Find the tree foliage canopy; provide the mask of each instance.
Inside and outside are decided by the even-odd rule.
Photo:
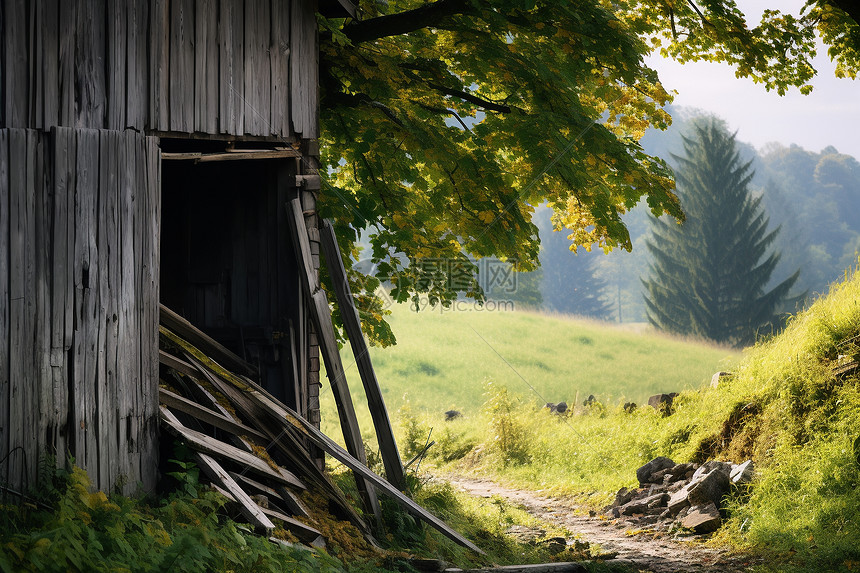
[[[716,120],[695,127],[692,137],[684,139],[685,156],[675,158],[679,165],[676,174],[687,219],[683,226],[656,219],[653,223],[653,235],[647,245],[654,258],[649,279],[645,281],[647,314],[650,322],[662,330],[701,337],[716,341],[741,345],[752,341],[760,328],[777,323],[777,311],[799,276],[799,270],[766,293],[766,289],[780,256],[770,250],[779,229],[768,230],[769,221],[761,206],[762,197],[750,194],[749,185],[753,175],[749,162],[741,162],[734,138]]]
[[[391,333],[382,327],[382,309],[372,295],[380,279],[393,281],[392,298],[401,302],[427,292],[431,302],[450,302],[458,291],[481,299],[478,283],[452,286],[451,273],[475,274],[474,257],[494,256],[517,260],[520,268],[534,267],[539,253],[538,236],[531,219],[534,207],[545,201],[553,209],[555,229],[569,228],[572,246],[631,249],[631,242],[621,216],[644,198],[653,214],[682,218],[671,172],[663,160],[645,154],[637,141],[648,127],[665,128],[671,119],[662,107],[672,100],[654,71],[643,63],[644,56],[658,50],[681,61],[705,59],[732,63],[740,76],[749,76],[782,93],[791,85],[809,90],[814,27],[824,30],[845,75],[853,76],[857,68],[856,23],[832,1],[810,1],[803,19],[768,10],[759,25],[750,29],[732,0],[673,1],[669,0],[362,0],[359,20],[321,20],[320,82],[322,90],[322,171],[327,181],[319,202],[323,215],[334,218],[343,249],[354,255],[359,232],[369,232],[376,276],[352,272],[353,290],[377,339],[386,343]],[[448,270],[425,272],[426,266],[409,263],[421,259],[444,260]]]

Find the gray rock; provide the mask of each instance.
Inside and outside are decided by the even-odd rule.
[[[752,460],[747,460],[741,464],[735,465],[734,464],[729,476],[732,483],[737,484],[745,484],[751,482],[754,476],[754,465]]]
[[[623,405],[623,411],[628,414],[633,412],[637,409],[637,404],[634,402],[628,402]]]
[[[556,555],[566,550],[567,548],[567,540],[563,537],[554,537],[544,540],[540,541],[539,545],[543,546],[551,555]]]
[[[653,459],[639,468],[636,473],[637,478],[640,484],[652,483],[651,478],[652,474],[674,466],[676,464],[670,459],[662,456]]]
[[[718,506],[722,498],[729,490],[730,483],[728,475],[720,469],[716,468],[711,471],[690,482],[688,486],[688,493],[687,498],[690,504],[694,506],[699,505],[706,505],[711,502]]]
[[[566,413],[568,409],[568,405],[564,402],[562,401],[555,405],[555,407],[553,411],[558,414],[562,414]]]
[[[660,412],[665,416],[672,414],[672,407],[674,399],[677,395],[677,393],[670,393],[668,394],[659,394],[649,397],[648,404]]]
[[[588,407],[598,402],[594,395],[589,395],[583,402],[583,407]]]
[[[555,403],[547,402],[544,407],[546,409],[550,410],[550,412],[553,412],[555,409],[556,405]]]
[[[707,533],[712,532],[719,528],[721,524],[721,518],[718,509],[713,502],[708,504],[693,506],[681,520],[681,525],[698,533]]]
[[[714,460],[703,463],[700,467],[697,468],[690,479],[691,482],[696,481],[706,474],[707,474],[714,470],[717,470],[725,474],[727,478],[731,474],[732,464],[729,462],[722,462]]]
[[[450,410],[445,412],[445,419],[446,421],[450,421],[455,419],[461,417],[461,412],[454,410]]]
[[[623,486],[616,494],[614,505],[612,506],[619,507],[624,505],[633,499],[636,495],[638,490],[635,489],[631,490]]]
[[[673,515],[679,515],[681,511],[690,506],[690,504],[688,500],[689,484],[683,487],[671,495],[667,505],[668,511]]]
[[[631,515],[645,513],[654,508],[661,508],[669,498],[668,494],[664,493],[660,493],[639,499],[635,499],[620,507],[620,515]]]

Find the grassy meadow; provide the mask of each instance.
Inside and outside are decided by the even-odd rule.
[[[395,305],[389,320],[398,342],[390,348],[371,348],[371,357],[390,412],[394,415],[406,402],[415,413],[441,416],[445,410],[456,409],[467,418],[476,416],[485,402],[486,381],[506,387],[526,404],[542,405],[546,402],[580,403],[591,394],[608,406],[631,401],[641,404],[655,393],[697,389],[706,384],[715,371],[730,368],[740,354],[734,350],[576,318],[519,311],[445,311],[429,309],[416,313],[406,305]],[[363,390],[348,344],[341,354],[363,427],[370,427]],[[325,379],[322,391],[324,423],[330,431],[337,425],[333,401]]]

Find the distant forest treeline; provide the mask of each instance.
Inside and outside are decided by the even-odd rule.
[[[757,152],[751,145],[741,144],[741,153],[756,170],[752,185],[755,192],[763,194],[763,203],[772,227],[782,226],[773,248],[781,254],[781,260],[772,277],[772,283],[778,283],[798,269],[803,269],[793,291],[814,296],[825,291],[829,283],[843,276],[846,269],[856,263],[860,244],[860,164],[854,157],[840,153],[832,146],[815,153],[794,145],[769,144]],[[583,248],[576,255],[569,251],[568,232],[552,232],[551,209],[538,207],[534,219],[542,240],[541,268],[533,273],[521,273],[514,299],[546,310],[577,314],[621,322],[641,322],[646,320],[641,279],[647,275],[650,256],[644,244],[650,232],[650,214],[645,206],[639,206],[625,217],[634,246],[632,252],[618,251],[606,255],[601,251],[586,252]],[[669,131],[649,131],[641,141],[647,153],[661,157],[674,166],[673,155],[683,151],[682,136],[688,133],[691,125],[706,114],[697,110],[671,109],[674,122]]]

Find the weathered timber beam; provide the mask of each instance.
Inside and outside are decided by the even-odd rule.
[[[159,399],[162,404],[191,416],[204,423],[211,425],[240,437],[244,436],[253,437],[263,442],[267,442],[267,436],[255,429],[213,411],[181,396],[160,387],[159,392]]]
[[[296,197],[287,205],[289,222],[296,254],[300,268],[304,270],[301,279],[303,293],[310,304],[310,314],[317,331],[320,345],[327,373],[335,400],[346,446],[351,455],[366,464],[366,456],[351,396],[346,379],[338,348],[328,303],[324,290],[317,288],[308,235],[300,202]],[[381,512],[375,491],[367,484],[360,474],[355,474],[355,480],[366,510],[375,516],[378,524],[381,523]]]
[[[349,285],[345,268],[337,242],[333,226],[328,220],[324,220],[320,236],[322,249],[332,280],[342,319],[365,392],[387,478],[390,483],[401,490],[405,490],[405,477],[402,463],[383,396],[371,361],[367,344],[363,336],[360,319]]]
[[[160,304],[160,323],[165,327],[212,357],[224,366],[239,373],[254,376],[258,375],[256,369],[241,358],[193,325],[187,320],[162,304]]]
[[[196,452],[194,457],[197,464],[209,478],[223,489],[222,494],[238,504],[241,512],[250,523],[256,527],[263,529],[268,533],[275,529],[275,526],[264,512],[222,467],[216,460],[204,453]]]
[[[175,416],[164,406],[160,406],[161,418],[169,432],[186,441],[189,447],[198,451],[214,456],[230,460],[256,472],[275,480],[280,483],[288,484],[301,489],[306,489],[306,485],[290,472],[282,468],[273,468],[261,459],[240,449],[201,433],[183,426]]]

